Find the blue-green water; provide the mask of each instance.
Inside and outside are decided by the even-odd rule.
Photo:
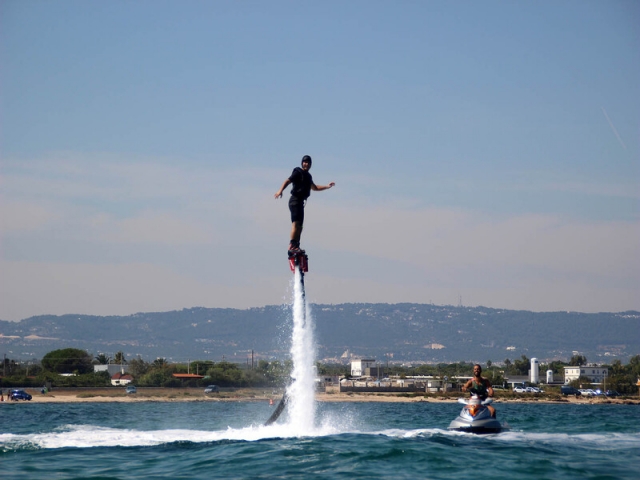
[[[527,404],[497,404],[499,418],[508,421],[513,430],[501,434],[480,436],[447,431],[448,424],[458,413],[459,405],[452,403],[322,403],[318,405],[316,427],[303,437],[292,436],[285,416],[276,426],[260,427],[274,409],[265,402],[195,402],[93,403],[43,404],[25,403],[0,405],[0,464],[3,474],[22,479],[60,478],[95,479],[99,478],[136,479],[170,478],[201,479],[224,478],[386,478],[466,479],[480,477],[496,479],[637,479],[640,466],[640,406],[623,405]]]

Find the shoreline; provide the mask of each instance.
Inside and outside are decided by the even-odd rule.
[[[45,403],[88,403],[111,402],[129,403],[146,402],[268,402],[278,402],[282,395],[282,390],[251,388],[221,388],[219,393],[205,394],[202,388],[181,388],[137,387],[137,394],[127,394],[119,387],[103,387],[65,388],[61,387],[42,394],[39,389],[31,388],[22,389],[33,396],[32,401],[7,401],[6,397],[0,404]],[[463,394],[455,395],[428,394],[424,395],[367,392],[363,393],[343,392],[333,392],[329,393],[316,393],[316,402],[352,402],[407,403],[421,402],[434,403],[455,403]],[[495,404],[506,403],[574,404],[623,404],[640,405],[640,398],[585,398],[549,396],[516,398],[512,396],[502,397],[495,395]]]

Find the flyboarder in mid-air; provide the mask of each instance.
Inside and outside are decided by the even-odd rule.
[[[296,304],[301,307],[302,317],[298,315],[294,322],[301,322],[303,330],[308,327],[307,322],[307,310],[304,280],[304,273],[308,271],[308,258],[305,251],[300,249],[300,240],[304,219],[304,209],[306,201],[310,194],[311,190],[320,191],[331,188],[335,185],[334,181],[325,186],[319,186],[315,184],[309,171],[313,162],[309,155],[304,155],[301,161],[301,167],[296,167],[280,188],[274,195],[275,199],[281,198],[284,190],[292,183],[291,196],[289,203],[292,225],[288,250],[289,265],[296,278],[294,309]],[[273,424],[280,416],[288,402],[289,394],[287,387],[277,407],[265,424],[267,426]],[[302,305],[298,303],[301,299]],[[301,291],[301,296],[297,295]]]
[[[309,171],[312,164],[312,159],[308,154],[302,157],[301,166],[294,169],[290,177],[286,179],[279,190],[274,196],[276,199],[281,198],[284,190],[288,185],[293,184],[291,195],[289,202],[289,207],[291,214],[292,227],[290,237],[290,243],[288,249],[290,255],[300,252],[300,240],[304,219],[304,207],[311,190],[316,191],[322,191],[333,187],[336,183],[332,182],[325,186],[320,186],[315,184]]]

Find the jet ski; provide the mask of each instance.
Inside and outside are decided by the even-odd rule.
[[[502,423],[492,416],[490,410],[487,406],[493,402],[493,398],[487,398],[483,400],[475,394],[468,400],[459,397],[458,403],[465,404],[459,415],[450,424],[448,428],[449,430],[480,434],[499,433],[510,429],[506,423]]]

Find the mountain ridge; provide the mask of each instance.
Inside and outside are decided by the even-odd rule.
[[[349,303],[345,304],[312,304],[312,315],[315,321],[318,358],[327,361],[344,361],[343,354],[376,358],[380,362],[501,361],[526,355],[531,358],[567,360],[575,351],[595,362],[609,362],[615,359],[624,360],[640,352],[640,311],[590,313],[570,312],[548,312],[408,303],[391,304],[377,303]],[[0,321],[0,344],[9,357],[17,359],[39,359],[50,350],[69,347],[86,349],[94,355],[104,353],[113,356],[116,351],[123,351],[128,359],[139,355],[147,360],[162,357],[176,361],[203,359],[250,362],[249,358],[283,359],[288,357],[291,323],[291,310],[289,305],[270,305],[245,309],[195,307],[165,312],[143,312],[125,316],[104,316],[72,314],[35,316],[16,322]]]

